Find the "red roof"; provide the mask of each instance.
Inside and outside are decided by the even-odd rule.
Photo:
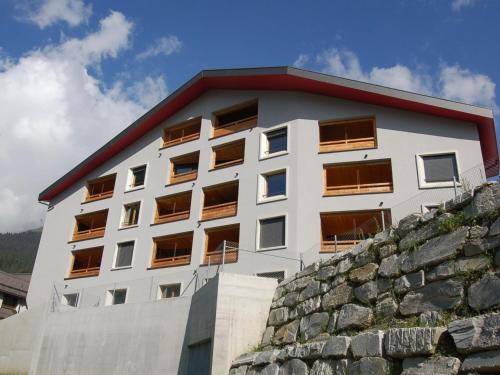
[[[210,70],[201,72],[136,121],[101,148],[38,195],[40,201],[49,201],[70,187],[98,167],[204,93],[210,89],[264,90],[298,91],[334,97],[422,113],[475,123],[478,128],[483,159],[485,163],[488,177],[498,175],[498,152],[493,114],[489,109],[466,104],[366,83],[288,67],[278,67],[274,68],[262,68]]]

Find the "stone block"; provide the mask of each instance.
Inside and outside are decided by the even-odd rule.
[[[467,256],[472,256],[484,253],[492,249],[500,247],[500,236],[495,236],[493,237],[484,238],[478,239],[472,239],[467,242],[464,246],[464,254]]]
[[[488,234],[488,227],[481,226],[477,225],[473,226],[469,229],[469,237],[472,239],[482,238]],[[500,223],[498,227],[499,229],[499,230],[496,234],[494,229],[492,236],[500,233],[500,225]]]
[[[283,302],[283,306],[290,307],[294,306],[297,304],[299,296],[299,292],[290,292],[284,296]]]
[[[430,358],[419,357],[415,358],[405,358],[403,361],[403,371],[400,375],[457,375],[459,371],[461,363],[459,359],[454,357],[434,357]]]
[[[235,368],[231,368],[229,372],[229,375],[246,375],[248,367],[249,366],[242,366]]]
[[[352,363],[349,369],[349,375],[366,375],[368,374],[373,375],[389,375],[390,368],[389,364],[386,359],[381,358],[371,357],[366,357]]]
[[[489,373],[500,374],[500,350],[495,351],[484,352],[476,353],[472,354],[466,357],[462,364],[461,369],[462,372],[471,371],[476,371],[482,373]]]
[[[388,243],[379,247],[378,250],[379,254],[381,258],[385,258],[396,253],[397,249],[397,245],[393,243]]]
[[[436,220],[430,222],[414,231],[408,233],[399,243],[399,249],[404,251],[405,250],[413,250],[412,248],[415,244],[424,242],[440,234],[440,225],[442,221],[452,216],[450,213],[445,213]]]
[[[297,334],[299,329],[299,320],[295,320],[278,329],[275,334],[273,338],[273,344],[278,345],[287,344],[295,342],[297,338]]]
[[[258,354],[259,353],[251,352],[247,352],[249,353],[244,353],[238,356],[232,363],[232,367],[237,367],[245,365],[251,366],[254,362]]]
[[[298,301],[301,302],[308,299],[320,294],[320,282],[315,280],[311,280],[301,292],[298,298]]]
[[[268,365],[258,372],[258,375],[278,375],[279,373],[279,367],[277,364],[273,363],[273,364]]]
[[[373,314],[371,309],[366,307],[361,306],[354,304],[347,304],[342,306],[337,321],[337,330],[341,331],[342,330],[353,328],[365,328],[369,327],[372,323],[373,319]]]
[[[328,267],[323,267],[319,269],[317,276],[316,274],[316,279],[320,281],[325,281],[336,276],[336,267],[334,266],[326,266]]]
[[[382,357],[383,355],[384,332],[379,330],[378,331],[368,332],[359,334],[353,337],[351,341],[351,350],[354,358],[371,357]]]
[[[322,332],[326,331],[328,325],[329,317],[328,313],[325,312],[319,313],[320,312],[305,316],[301,319],[300,326],[300,332],[301,338],[305,340],[309,340],[315,337]]]
[[[386,278],[378,278],[377,281],[377,289],[379,294],[386,292],[392,289],[393,288],[393,284],[392,279]]]
[[[396,230],[397,235],[402,238],[403,237],[408,233],[413,230],[420,224],[422,219],[422,215],[419,213],[413,213],[415,214],[411,214],[400,220],[398,226]]]
[[[426,266],[435,265],[451,258],[455,257],[458,251],[464,244],[467,238],[468,232],[468,227],[461,227],[455,231],[432,239],[421,246],[416,250],[409,253],[407,258],[402,263],[401,270],[406,273],[415,271]]]
[[[396,293],[401,294],[406,293],[407,291],[416,289],[421,287],[425,285],[425,280],[424,271],[422,270],[417,272],[408,274],[401,277],[395,280],[394,285],[394,289]]]
[[[458,353],[470,353],[480,351],[486,351],[496,349],[500,349],[500,313],[493,313],[466,319],[453,321],[448,326],[448,330],[454,340]]]
[[[415,328],[397,328],[388,330],[385,335],[385,349],[388,356],[399,358],[434,354],[437,345],[441,337],[446,330],[444,327],[428,328],[423,328],[417,327]]]
[[[399,307],[399,310],[402,315],[408,315],[419,314],[426,311],[439,311],[453,308],[457,306],[461,303],[464,293],[462,284],[458,281],[453,279],[442,281],[437,281],[429,284],[415,291],[411,291],[405,295]]]
[[[256,366],[260,366],[269,364],[275,362],[278,355],[280,351],[277,349],[270,349],[272,350],[268,350],[260,352],[255,359],[254,364]]]
[[[352,262],[350,258],[347,258],[342,260],[336,265],[335,272],[337,274],[342,274],[348,272],[352,267]]]
[[[484,275],[481,279],[470,286],[468,290],[468,302],[469,306],[476,310],[483,310],[500,306],[500,272],[495,273],[489,273]]]
[[[351,270],[349,274],[349,279],[354,282],[357,283],[363,283],[367,282],[371,280],[376,276],[378,268],[378,265],[374,263],[369,263],[361,267],[354,269]]]
[[[354,294],[358,300],[362,302],[367,304],[377,299],[378,291],[377,281],[370,281],[354,289]]]
[[[479,256],[460,258],[455,261],[455,273],[460,274],[472,272],[481,271],[489,268],[490,264],[490,261],[488,257],[481,255]]]
[[[273,326],[278,326],[284,324],[288,319],[288,310],[285,306],[280,308],[276,309],[270,311],[268,321],[268,325]]]
[[[323,358],[333,357],[338,358],[343,358],[347,357],[351,341],[351,338],[347,336],[331,336],[328,340],[323,348],[322,355]]]
[[[489,232],[489,236],[496,236],[500,234],[500,217],[498,217],[492,224],[490,227]]]
[[[299,303],[296,307],[297,316],[301,317],[307,315],[320,309],[321,305],[321,296],[317,296],[303,302]]]
[[[329,320],[327,329],[328,333],[332,334],[335,333],[336,329],[336,325],[337,319],[338,316],[336,312],[332,312]]]
[[[271,345],[271,340],[274,334],[274,327],[270,326],[265,329],[262,339],[261,344],[264,347],[270,345]]]
[[[401,254],[394,254],[386,258],[382,259],[378,272],[380,276],[389,278],[392,277],[396,277],[400,275],[401,271],[402,262],[408,257],[406,253]]]
[[[381,295],[377,301],[375,309],[375,313],[378,320],[383,321],[388,321],[392,319],[396,313],[398,309],[398,305],[397,304],[390,293],[386,293]]]
[[[322,352],[325,345],[325,341],[316,341],[310,343],[300,344],[295,346],[290,350],[288,354],[290,358],[307,359],[314,359],[322,357]]]
[[[494,262],[495,260],[495,266],[496,268],[500,268],[500,250],[497,250],[495,254]]]
[[[309,375],[349,375],[349,371],[350,361],[346,359],[341,359],[339,360],[317,360],[314,362]]]
[[[322,305],[323,309],[335,308],[335,307],[351,302],[353,297],[353,290],[348,284],[344,283],[332,289],[322,297]]]
[[[436,311],[427,311],[420,314],[419,319],[419,324],[422,326],[437,326],[438,324],[442,319],[442,317],[440,313]]]
[[[307,365],[302,361],[298,359],[292,359],[290,360],[285,362],[280,369],[279,374],[280,375],[308,375],[309,371]]]
[[[500,206],[500,184],[492,184],[492,185],[485,187],[475,194],[473,201],[464,209],[464,212],[467,217],[481,217],[489,215],[495,213]]]
[[[428,282],[446,279],[455,276],[455,261],[447,261],[443,263],[436,266],[426,273],[426,279]]]

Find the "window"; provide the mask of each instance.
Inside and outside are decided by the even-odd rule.
[[[345,195],[371,193],[393,192],[393,184],[391,163],[390,159],[381,161],[376,161],[332,164],[324,166],[324,195]]]
[[[239,183],[237,181],[217,185],[215,186],[207,187],[203,189],[204,197],[202,215],[202,220],[207,220],[225,217],[233,216],[237,214],[238,194]]]
[[[99,274],[103,250],[103,247],[96,247],[92,248],[74,251],[72,253],[72,263],[70,271],[69,278],[83,277],[98,276]]]
[[[128,242],[118,243],[114,263],[114,269],[120,268],[129,267],[133,264],[132,263],[135,241],[129,241]]]
[[[258,110],[258,103],[255,99],[254,101],[244,103],[218,111],[214,113],[213,128],[213,137],[219,137],[252,128],[257,126]]]
[[[239,224],[207,229],[205,231],[205,249],[204,264],[221,264],[224,256],[224,263],[228,263],[237,262],[238,258],[239,236]]]
[[[88,202],[108,198],[112,196],[113,194],[115,183],[116,178],[116,174],[112,174],[114,175],[106,176],[93,180],[92,180],[87,183],[87,193],[86,197],[85,202]]]
[[[106,301],[106,305],[115,305],[124,304],[126,303],[127,295],[127,289],[125,288],[123,289],[116,289],[108,290],[107,292]]]
[[[189,265],[191,261],[192,246],[193,240],[193,232],[186,232],[188,233],[183,233],[154,238],[153,241],[154,242],[153,253],[151,268]]]
[[[332,152],[359,149],[375,148],[377,146],[376,141],[376,126],[374,117],[363,118],[343,120],[322,121],[319,123],[320,143],[320,152]]]
[[[154,223],[156,224],[188,219],[190,215],[190,209],[191,203],[192,191],[185,192],[158,198],[156,198],[156,210],[155,219]]]
[[[160,285],[159,288],[159,298],[162,299],[171,298],[180,296],[181,286],[181,284],[170,284],[168,285]]]
[[[72,240],[75,241],[84,240],[94,238],[103,237],[105,233],[105,228],[107,220],[108,210],[98,211],[86,214],[76,216],[75,219],[76,222]]]
[[[284,247],[286,243],[285,216],[280,216],[282,217],[268,218],[259,220],[259,240],[258,249],[270,249],[275,248]]]
[[[16,310],[17,307],[20,301],[18,300],[21,300],[17,297],[13,295],[9,294],[3,294],[1,301],[0,307],[5,308],[12,310]]]
[[[378,233],[391,225],[391,214],[390,210],[383,209],[379,210],[373,210],[344,212],[320,213],[321,225],[321,252],[334,252],[347,250],[359,242]]]
[[[189,120],[177,125],[164,129],[163,143],[163,147],[171,147],[183,143],[194,140],[199,139],[200,135],[201,123],[201,117]]]
[[[456,154],[451,152],[449,153],[444,153],[428,155],[417,155],[417,162],[420,187],[451,187],[455,183],[459,183],[459,178]]]
[[[266,278],[276,279],[278,283],[281,283],[285,278],[285,271],[277,271],[273,272],[267,272],[257,273],[256,276]]]
[[[64,294],[62,300],[63,305],[74,307],[77,307],[78,305],[79,297],[79,293],[71,293],[69,294]]]
[[[130,169],[129,173],[127,186],[127,190],[138,188],[144,186],[145,183],[147,166],[143,165]]]
[[[133,202],[135,203],[126,204],[123,208],[122,219],[120,227],[124,228],[132,226],[136,226],[138,224],[140,209],[140,202]]]
[[[262,134],[261,143],[261,158],[265,158],[273,156],[281,155],[286,153],[288,149],[288,139],[287,135],[288,131],[286,126],[282,128],[265,132]]]
[[[190,154],[185,155],[174,158],[171,159],[171,165],[170,184],[180,183],[197,179],[197,174],[199,158],[199,152],[195,152]]]
[[[286,170],[281,170],[277,171],[270,172],[260,175],[259,180],[259,202],[280,199],[286,198],[287,194],[287,174]]]
[[[214,169],[221,168],[243,163],[244,160],[245,142],[244,140],[237,141],[225,144],[219,146],[213,147],[213,151],[212,168]]]

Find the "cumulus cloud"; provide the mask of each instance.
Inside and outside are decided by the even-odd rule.
[[[136,56],[137,60],[142,60],[150,57],[154,57],[160,55],[168,56],[180,50],[182,46],[182,42],[176,36],[172,36],[162,37],[156,40],[154,44]]]
[[[118,80],[109,87],[91,72],[90,67],[98,67],[103,60],[113,58],[129,46],[133,24],[118,12],[113,12],[101,21],[99,29],[80,39],[66,39],[57,44],[30,51],[18,59],[9,59],[0,72],[0,105],[2,112],[0,119],[0,167],[3,173],[0,177],[0,205],[3,209],[3,214],[0,218],[0,232],[22,230],[40,226],[45,208],[36,202],[39,192],[129,124],[167,94],[164,77],[145,77],[143,81],[130,84]]]
[[[66,22],[69,26],[74,27],[87,22],[92,13],[92,8],[90,4],[86,5],[83,0],[44,0],[35,11],[29,11],[28,19],[36,24],[42,29],[61,21]]]
[[[369,69],[364,69],[358,57],[353,51],[345,49],[341,50],[333,48],[317,54],[312,67],[325,73],[343,77],[382,85],[403,90],[442,97],[452,100],[491,107],[498,112],[495,94],[495,83],[488,76],[465,69],[456,64],[452,65],[441,64],[435,76],[418,69],[413,69],[401,64],[388,67],[373,67]]]
[[[459,11],[463,8],[471,6],[477,1],[475,0],[453,0],[451,6],[453,11]]]

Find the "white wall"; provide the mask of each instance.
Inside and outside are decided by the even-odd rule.
[[[420,192],[418,187],[415,155],[422,152],[457,151],[461,172],[482,162],[479,140],[476,125],[452,120],[310,94],[287,92],[235,91],[216,90],[208,92],[96,170],[54,200],[53,207],[47,214],[28,297],[28,304],[32,306],[45,302],[49,296],[53,281],[73,289],[92,288],[101,300],[108,286],[120,287],[136,284],[132,280],[152,279],[154,284],[180,282],[186,287],[203,258],[204,229],[240,222],[240,248],[252,251],[256,248],[257,218],[287,214],[287,248],[264,253],[293,259],[289,260],[241,251],[238,263],[226,265],[226,271],[247,274],[285,270],[288,275],[299,269],[299,253],[306,252],[308,261],[317,258],[320,238],[320,212],[379,208],[390,208]],[[326,163],[391,158],[394,181],[394,193],[335,197],[322,197],[322,165]],[[378,145],[377,149],[323,154],[318,154],[318,120],[354,117],[365,115],[376,115]],[[182,232],[195,230],[191,266],[148,270],[152,253],[152,237]],[[254,98],[259,98],[259,127],[209,141],[211,129],[211,115],[213,111]],[[202,187],[239,178],[238,216],[198,223],[202,200]],[[188,220],[152,226],[156,197],[192,189],[191,215]],[[288,199],[270,203],[256,204],[258,173],[285,167],[289,170]],[[95,277],[64,281],[70,268],[71,250],[105,245],[100,275]],[[95,211],[109,207],[105,238],[69,243],[74,226],[74,215]],[[161,150],[163,125],[170,125],[201,114],[203,118],[200,140]],[[259,138],[261,131],[282,124],[289,124],[290,149],[287,155],[259,161]],[[200,150],[199,175],[196,181],[166,187],[169,170],[169,158]],[[242,138],[246,139],[244,164],[216,171],[209,171],[211,147]],[[112,198],[83,204],[86,180],[117,172],[115,191]],[[136,243],[133,268],[116,271],[111,270],[116,243],[134,239]],[[139,227],[118,230],[123,203],[142,201]],[[129,168],[147,163],[149,167],[145,189],[124,193]],[[146,286],[144,291],[135,294],[140,295],[149,292]]]

